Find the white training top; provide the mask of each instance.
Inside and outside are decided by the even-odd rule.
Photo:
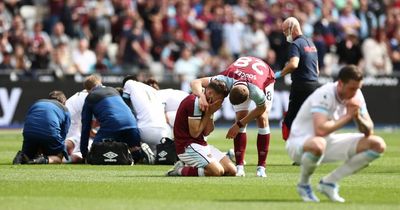
[[[157,90],[143,83],[131,80],[128,80],[124,86],[124,94],[129,94],[132,104],[136,118],[137,118],[138,128],[149,127],[166,127],[167,124],[166,121],[163,105],[161,101],[157,95]]]
[[[329,120],[337,120],[341,117],[345,115],[347,110],[346,106],[343,101],[339,99],[337,92],[337,87],[338,83],[337,82],[333,83],[328,83],[322,86],[313,92],[306,100],[301,107],[299,111],[292,124],[291,130],[289,138],[301,136],[315,136],[312,113],[322,113],[328,116]],[[358,90],[355,96],[361,103],[361,114],[368,113],[365,100],[361,90]]]
[[[177,111],[178,108],[182,100],[188,96],[188,93],[184,91],[180,90],[172,89],[162,89],[157,91],[157,94],[164,106],[164,111],[167,112],[173,111]]]
[[[83,91],[75,93],[74,95],[67,99],[66,104],[65,104],[69,111],[71,116],[71,125],[68,131],[66,139],[69,139],[74,138],[72,139],[78,142],[80,141],[81,129],[82,126],[81,121],[81,114],[84,103],[88,93],[85,89]]]

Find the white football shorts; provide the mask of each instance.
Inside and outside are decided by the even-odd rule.
[[[356,150],[358,143],[365,135],[361,133],[343,133],[341,134],[332,134],[326,137],[325,138],[327,143],[326,148],[322,162],[333,162],[347,160],[356,154]],[[289,138],[286,144],[286,149],[290,158],[295,162],[300,163],[303,152],[303,143],[312,136],[307,137],[297,137]]]
[[[223,153],[218,149],[211,145],[209,145],[205,146],[194,143],[191,144],[185,148],[185,152],[183,153],[178,155],[179,159],[187,165],[194,167],[201,168],[202,168],[206,167],[209,163],[214,162],[220,162],[225,156],[225,154]]]
[[[267,111],[270,112],[272,107],[272,103],[274,94],[274,83],[270,83],[265,89],[266,97],[266,101]],[[254,106],[255,108],[255,105],[253,101],[249,98],[244,102],[242,103],[237,105],[233,105],[234,111],[236,112],[241,111],[248,110]]]
[[[139,128],[140,135],[141,139],[142,142],[148,144],[151,149],[154,152],[152,153],[156,153],[156,145],[159,144],[160,144],[160,140],[164,137],[168,137],[171,138],[172,136],[171,128],[169,126],[165,126],[165,128],[161,127],[149,127]]]

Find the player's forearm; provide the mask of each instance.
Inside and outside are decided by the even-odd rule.
[[[293,63],[289,61],[289,63],[284,67],[282,71],[281,76],[286,76],[284,75],[289,74],[293,72],[294,72],[294,70],[298,67],[293,64]]]
[[[336,120],[330,120],[316,126],[316,135],[319,136],[326,136],[339,129],[346,125],[352,118],[348,115],[346,115],[341,118],[335,121]]]
[[[196,80],[192,80],[190,84],[191,85],[191,89],[193,94],[199,97],[203,94],[204,94],[202,90],[203,90],[202,83],[200,79],[194,79]]]
[[[373,131],[373,124],[372,120],[365,118],[361,115],[358,115],[354,120],[357,126],[359,131],[363,133],[367,136],[370,135]]]
[[[200,122],[197,123],[190,127],[189,131],[190,135],[194,138],[198,138],[197,137],[205,132],[208,122],[210,119],[211,115],[204,115],[200,121]]]
[[[203,132],[204,137],[205,136],[208,136],[214,129],[214,123],[212,117],[208,120],[208,121],[206,126]]]
[[[251,121],[255,119],[264,113],[266,109],[266,105],[265,104],[261,106],[258,106],[247,114],[245,117],[240,120],[241,124],[246,125],[244,124],[248,124]]]

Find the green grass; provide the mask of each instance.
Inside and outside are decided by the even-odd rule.
[[[316,193],[323,202],[316,204],[302,203],[296,193],[295,186],[298,179],[299,167],[289,165],[291,161],[285,152],[284,143],[280,138],[280,134],[277,130],[273,130],[267,169],[269,178],[264,179],[255,177],[255,167],[257,159],[255,141],[256,130],[249,130],[246,173],[247,177],[165,177],[164,174],[171,166],[148,166],[144,165],[126,166],[57,165],[21,165],[15,166],[10,164],[16,152],[21,147],[22,137],[19,131],[0,131],[0,209],[111,209],[230,209],[370,209],[400,209],[400,203],[400,131],[390,132],[376,132],[385,138],[388,148],[384,156],[362,171],[341,181],[341,195],[348,201],[344,204],[330,203],[323,195]],[[232,142],[224,138],[226,129],[218,129],[209,137],[209,142],[224,151],[232,147]],[[320,178],[336,167],[338,164],[326,164],[317,169],[313,179],[314,187]]]

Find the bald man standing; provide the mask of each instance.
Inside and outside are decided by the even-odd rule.
[[[293,17],[289,17],[283,22],[282,26],[283,34],[285,35],[287,42],[291,43],[289,50],[289,60],[283,70],[275,73],[276,78],[282,77],[290,73],[292,82],[290,92],[288,110],[282,124],[282,129],[283,139],[287,139],[290,132],[291,125],[301,106],[308,96],[318,88],[318,77],[319,73],[317,49],[312,41],[308,39],[303,35],[299,21]]]

